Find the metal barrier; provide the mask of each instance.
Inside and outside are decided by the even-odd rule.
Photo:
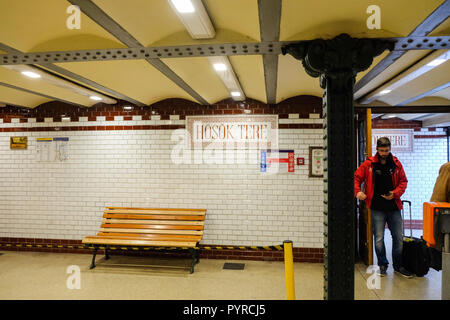
[[[293,258],[293,245],[292,241],[288,240],[287,240],[283,242],[284,250],[285,273],[286,284],[287,300],[295,300],[295,283],[294,279]]]

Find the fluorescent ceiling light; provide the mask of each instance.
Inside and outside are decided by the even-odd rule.
[[[101,101],[103,99],[101,97],[95,96],[90,96],[90,99],[97,101]]]
[[[225,64],[221,63],[216,63],[214,64],[213,65],[214,69],[217,71],[223,71],[227,70],[227,68]]]
[[[389,88],[389,90],[376,91],[366,96],[359,102],[362,104],[366,104],[376,99],[378,96],[386,94],[397,89],[429,72],[438,66],[450,59],[450,50],[437,50],[422,60],[418,62],[409,68],[404,72],[398,75],[384,85],[384,88]],[[356,94],[353,96],[357,99],[362,96],[360,94]],[[396,105],[402,105],[402,102],[397,102]]]
[[[398,116],[395,114],[385,114],[381,117],[381,119],[385,119],[394,118]]]
[[[217,73],[225,86],[230,93],[234,100],[241,101],[245,100],[245,95],[230,63],[228,57],[224,56],[215,56],[211,57],[207,57],[217,71]],[[224,70],[218,70],[216,66],[221,65],[220,69]]]
[[[206,11],[201,0],[169,0],[169,3],[178,17],[184,25],[187,30],[192,38],[197,39],[209,39],[215,37],[215,31],[207,12]]]
[[[131,106],[124,106],[123,109],[126,110],[131,110],[134,108]]]
[[[62,78],[53,75],[53,74],[45,72],[39,69],[26,65],[2,65],[4,68],[24,74],[24,75],[33,73],[39,75],[41,79],[40,80],[57,87],[59,87],[85,97],[89,98],[93,96],[99,97],[103,102],[109,104],[114,104],[118,101],[100,93],[78,85]]]
[[[37,73],[30,71],[23,71],[20,73],[28,77],[33,78],[41,78],[41,75]]]
[[[195,9],[191,1],[189,0],[171,0],[172,3],[176,9],[179,13],[191,13],[195,12]]]
[[[446,59],[439,58],[437,59],[436,59],[427,64],[427,66],[434,67],[439,65],[447,61],[446,60]]]

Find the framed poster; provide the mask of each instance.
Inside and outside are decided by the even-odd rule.
[[[314,147],[310,146],[309,149],[309,177],[323,177],[323,156],[324,152],[322,147]]]
[[[18,137],[10,137],[10,149],[27,149],[27,137],[25,136],[22,136]]]

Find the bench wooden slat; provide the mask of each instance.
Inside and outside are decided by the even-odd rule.
[[[108,223],[113,224],[117,223],[136,224],[161,225],[178,225],[182,222],[174,220],[143,220],[119,219],[103,218],[102,223]],[[203,230],[204,221],[183,221],[182,224],[184,225],[188,225],[197,226],[198,228]]]
[[[124,223],[126,224],[103,224],[102,223],[101,228],[112,228],[110,229],[117,228],[138,229],[156,229],[166,230],[164,229],[173,230],[199,230],[198,226],[185,226],[179,225],[181,226],[172,225],[168,226],[152,225],[129,224]]]
[[[89,237],[85,237],[82,241],[82,243],[87,244],[110,245],[114,245],[121,246],[119,245],[128,246],[163,246],[186,247],[196,247],[196,241],[158,241],[140,240],[122,239],[110,239],[102,237],[91,236]]]
[[[100,228],[100,232],[107,233],[107,232],[122,233],[134,233],[138,234],[142,233],[143,234],[147,233],[162,234],[176,234],[195,235],[203,235],[203,231],[197,230],[172,230],[150,229],[130,229],[116,228],[118,229],[110,228]]]
[[[133,208],[127,209],[120,208],[116,209],[108,209],[103,212],[106,213],[122,213],[129,214],[127,213],[134,214],[159,214],[168,215],[166,214],[175,215],[196,215],[203,216],[207,213],[204,211],[195,211],[179,210],[167,209],[169,210],[155,209],[139,209]]]
[[[137,246],[148,247],[152,246],[165,247],[184,247],[193,248],[202,239],[205,221],[206,209],[137,208],[119,207],[108,207],[104,210],[102,222],[99,232],[96,236],[88,236],[83,239],[81,243],[93,245],[97,248],[99,246]],[[95,267],[95,251],[91,267]]]
[[[202,212],[206,212],[206,209],[201,209],[193,208],[195,209],[189,208],[147,208],[129,207],[106,207],[106,209],[114,209],[114,210],[118,209],[121,210],[119,209],[144,210],[152,210],[171,211],[183,211]]]
[[[117,218],[126,219],[140,219],[161,220],[186,220],[190,221],[194,220],[199,221],[203,221],[205,218],[205,216],[193,216],[179,215],[181,216],[173,215],[149,215],[119,214],[108,214],[106,213],[102,216],[105,218],[114,218],[119,219]]]
[[[146,240],[169,241],[200,241],[202,237],[201,235],[180,235],[158,234],[150,234],[120,233],[106,232],[108,233],[100,232],[96,235],[104,238],[113,239],[125,239]]]
[[[177,225],[173,224],[169,225],[149,224],[137,224],[129,223],[129,220],[126,220],[121,223],[109,223],[108,223],[107,219],[106,222],[101,225],[101,228],[115,228],[144,229],[149,229],[172,230],[203,230],[205,226],[201,225],[181,225],[178,223]]]

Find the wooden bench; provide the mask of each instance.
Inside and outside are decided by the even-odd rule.
[[[190,273],[194,273],[194,265],[199,262],[199,257],[198,250],[195,249],[202,238],[203,234],[206,209],[183,209],[149,208],[107,207],[104,212],[101,226],[97,236],[86,236],[82,241],[83,244],[89,245],[94,247],[94,252],[90,269],[95,268],[95,259],[97,251],[100,246],[105,247],[105,259],[109,259],[108,251],[108,247],[112,246],[129,247],[165,247],[188,248],[192,255],[192,259]]]

